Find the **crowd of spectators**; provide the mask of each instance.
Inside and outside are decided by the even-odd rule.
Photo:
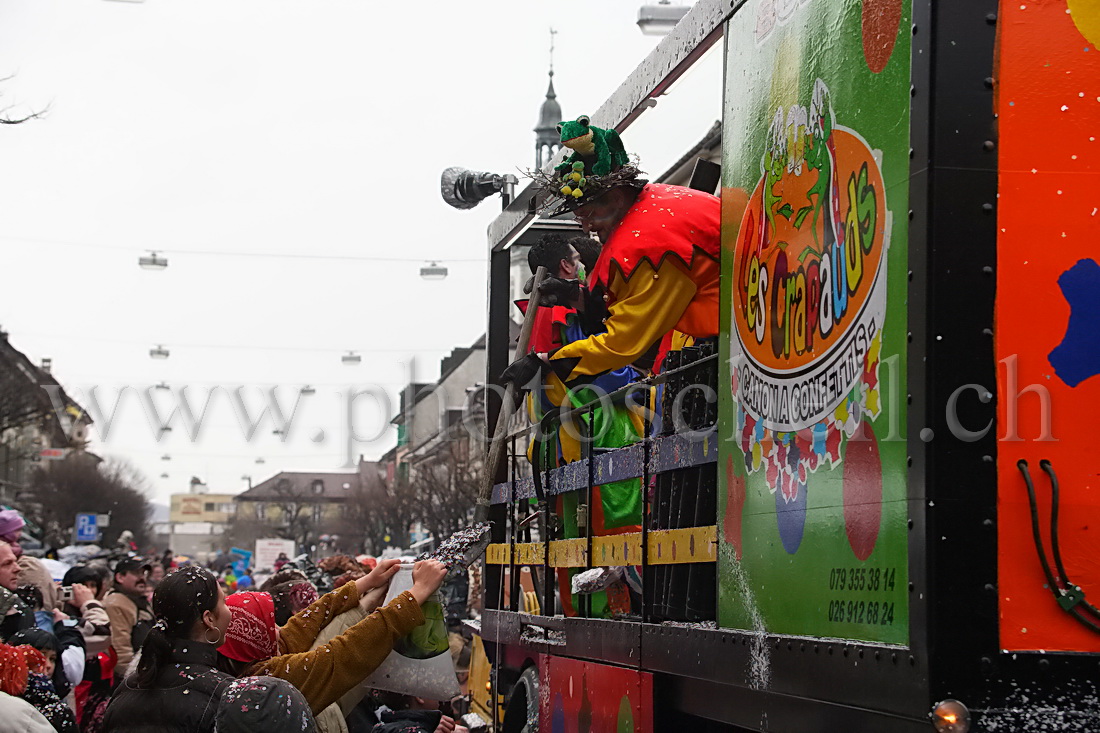
[[[56,731],[88,733],[142,731],[325,731],[329,733],[382,733],[394,730],[463,733],[451,701],[431,701],[390,693],[366,693],[361,684],[391,652],[395,642],[425,622],[421,608],[449,577],[446,566],[432,559],[415,563],[411,588],[383,605],[389,582],[401,565],[397,559],[330,557],[316,563],[280,557],[274,572],[259,577],[238,563],[213,563],[210,568],[177,561],[170,551],[138,557],[132,549],[72,566],[57,583],[42,561],[20,552],[22,517],[13,510],[2,510],[0,522],[0,731]]]

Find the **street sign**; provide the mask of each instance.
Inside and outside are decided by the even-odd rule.
[[[97,526],[97,515],[93,513],[81,513],[76,515],[75,529],[74,534],[74,542],[96,542],[99,538],[99,534]]]

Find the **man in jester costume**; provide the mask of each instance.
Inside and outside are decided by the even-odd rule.
[[[536,423],[548,412],[557,408],[571,408],[597,402],[591,420],[584,416],[586,434],[594,435],[593,446],[597,450],[623,447],[638,441],[644,429],[641,410],[627,404],[624,397],[600,404],[599,395],[608,395],[638,380],[641,376],[633,367],[627,366],[598,375],[590,382],[567,390],[559,380],[528,396],[528,409],[531,420]],[[531,348],[533,352],[545,352],[602,331],[602,302],[586,309],[582,300],[577,308],[555,304],[540,308],[532,331]],[[607,536],[641,531],[643,504],[639,479],[631,479],[593,487],[592,531],[595,536]],[[587,250],[592,240],[582,236],[567,239],[558,235],[549,235],[536,242],[527,255],[532,272],[539,266],[546,267],[551,276],[564,280],[584,280],[585,270],[580,250]],[[535,460],[535,451],[541,451],[537,463],[541,467],[561,465],[583,457],[576,429],[563,426],[545,441],[532,443],[527,454]],[[629,593],[620,582],[605,591],[592,594],[591,613],[593,617],[605,617],[630,611]],[[578,522],[579,493],[570,492],[557,497],[557,514],[561,518],[565,539],[585,536]],[[576,616],[577,604],[569,583],[576,571],[564,569],[558,571],[560,595],[565,615]],[[527,300],[516,303],[526,313]]]
[[[552,372],[550,378],[570,387],[588,381],[605,372],[631,365],[658,343],[657,370],[664,355],[697,339],[716,337],[718,330],[720,226],[720,200],[716,196],[687,188],[646,182],[639,171],[632,163],[613,165],[607,175],[596,175],[589,170],[589,159],[582,157],[560,176],[543,181],[544,188],[562,201],[558,212],[571,211],[585,231],[598,237],[604,246],[585,286],[577,280],[550,279],[542,290],[561,303],[576,304],[585,296],[602,295],[607,311],[603,331],[538,354]],[[529,377],[538,367],[530,354],[509,368],[506,377]]]
[[[657,359],[651,362],[658,371],[665,353],[718,334],[720,223],[720,201],[716,196],[682,187],[650,183],[639,177],[641,172],[622,155],[611,156],[611,166],[597,173],[593,167],[604,162],[600,155],[575,154],[551,176],[536,172],[536,180],[561,204],[555,214],[571,210],[583,229],[604,243],[598,259],[585,283],[579,278],[549,278],[539,291],[544,300],[592,310],[593,301],[606,308],[601,327],[520,358],[501,376],[524,386],[537,374],[545,373],[545,392],[550,395],[575,392],[606,374],[635,365],[657,346]],[[584,125],[598,142],[600,128],[592,128],[585,117]],[[572,130],[564,123],[563,137]]]

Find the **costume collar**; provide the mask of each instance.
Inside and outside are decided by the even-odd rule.
[[[602,248],[598,260],[589,276],[588,285],[590,290],[599,285],[608,286],[616,270],[628,281],[636,267],[643,262],[648,262],[656,272],[665,258],[677,258],[690,270],[696,257],[701,256],[714,260],[719,259],[720,223],[720,200],[715,196],[684,187],[650,183],[646,185]]]

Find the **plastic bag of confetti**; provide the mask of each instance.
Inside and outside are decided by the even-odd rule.
[[[408,635],[398,640],[393,650],[378,668],[362,684],[366,687],[436,700],[449,700],[461,693],[449,647],[449,639],[440,597],[437,592],[422,607],[426,622]],[[412,565],[402,565],[391,580],[385,604],[412,587]]]

